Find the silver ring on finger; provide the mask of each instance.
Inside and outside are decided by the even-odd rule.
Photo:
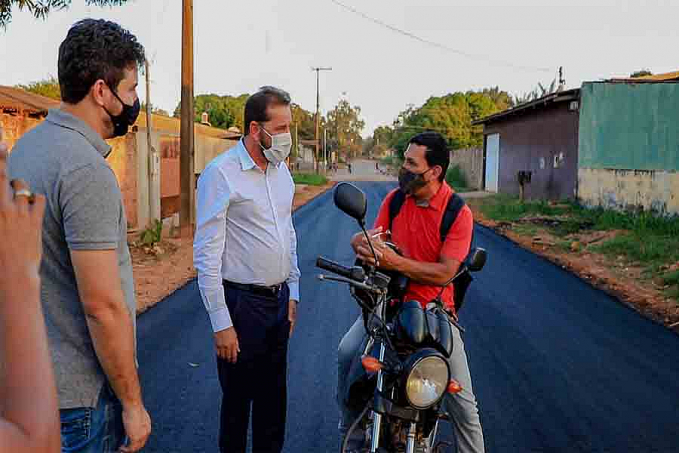
[[[28,189],[19,189],[14,192],[14,197],[15,199],[19,197],[24,196],[28,198],[29,200],[33,199],[34,196],[32,192]]]

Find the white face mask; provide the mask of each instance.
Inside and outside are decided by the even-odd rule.
[[[263,127],[262,130],[272,139],[272,144],[270,148],[266,149],[260,144],[263,150],[263,153],[268,161],[276,166],[285,160],[289,156],[292,143],[292,138],[290,133],[284,133],[273,135],[269,134]]]

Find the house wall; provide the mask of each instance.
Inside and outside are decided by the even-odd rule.
[[[525,186],[525,198],[530,199],[566,199],[575,197],[577,188],[578,128],[579,123],[578,112],[569,110],[570,102],[561,102],[529,112],[523,112],[519,115],[502,119],[484,126],[484,136],[496,133],[500,135],[499,177],[498,191],[502,193],[519,195],[518,171],[532,171],[531,183]]]
[[[643,209],[665,214],[679,214],[679,83],[585,83],[582,88],[581,118],[580,122],[579,199],[586,205],[620,209]]]
[[[128,229],[135,229],[139,227],[137,207],[138,203],[137,180],[137,147],[136,138],[134,133],[129,133],[125,136],[107,141],[112,146],[112,150],[107,160],[114,172],[118,181],[122,195],[125,212],[128,224]]]
[[[151,136],[151,145],[161,157],[159,165],[154,170],[147,143],[145,114],[140,116],[136,124],[125,137],[108,140],[113,149],[108,161],[116,176],[121,189],[129,230],[145,229],[158,216],[163,219],[171,216],[179,211],[180,178],[179,155],[179,120],[153,114],[153,130]],[[201,125],[196,125],[194,134],[195,146],[195,171],[198,175],[213,158],[236,145],[239,141],[223,139],[224,131]],[[10,150],[21,136],[44,120],[43,119],[0,112],[0,124],[3,130],[3,141],[9,144]],[[155,194],[155,202],[151,197]]]
[[[468,148],[466,149],[459,149],[451,151],[450,164],[449,169],[458,166],[463,171],[468,187],[474,189],[481,189],[483,186],[484,157],[483,148]]]
[[[43,120],[40,118],[34,118],[23,115],[16,115],[5,113],[0,111],[0,126],[2,129],[2,141],[8,145],[10,151],[21,136],[39,124]]]
[[[177,134],[163,133],[159,134],[159,144],[161,165],[160,174],[161,218],[165,219],[179,212],[180,206],[180,138]],[[197,132],[194,136],[194,172],[198,176],[214,158],[238,145],[238,140],[227,140],[203,135]]]

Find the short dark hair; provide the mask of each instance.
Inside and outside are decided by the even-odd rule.
[[[439,178],[440,182],[444,180],[449,166],[450,156],[447,143],[444,137],[437,132],[427,131],[414,136],[410,139],[409,144],[414,143],[414,144],[426,147],[425,157],[427,164],[431,167],[438,165],[442,168],[442,172]]]
[[[269,107],[275,105],[290,105],[291,101],[290,94],[281,89],[270,86],[265,86],[260,88],[257,92],[249,97],[246,102],[244,112],[244,135],[248,135],[251,122],[265,122],[269,120],[267,113]]]
[[[135,36],[117,24],[106,20],[85,19],[75,23],[70,29],[65,39],[59,47],[58,68],[58,76],[62,100],[73,105],[83,100],[97,80],[102,79],[112,90],[116,90],[120,82],[124,77],[124,70],[134,66],[138,67],[144,65],[146,52]]]

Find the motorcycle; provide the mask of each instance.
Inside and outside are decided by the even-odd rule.
[[[361,309],[367,340],[358,364],[354,364],[349,377],[348,394],[343,396],[354,411],[361,413],[352,424],[343,442],[341,452],[345,453],[350,436],[360,426],[365,434],[365,442],[371,453],[438,453],[448,444],[437,440],[439,423],[447,417],[438,411],[445,395],[459,393],[463,388],[452,378],[447,360],[454,349],[452,328],[464,329],[445,311],[441,298],[443,288],[461,281],[464,287],[460,293],[456,288],[456,297],[462,297],[472,279],[470,272],[479,272],[485,264],[487,253],[478,247],[461,266],[456,275],[442,287],[441,294],[424,308],[418,301],[402,301],[409,279],[401,274],[381,271],[357,261],[353,267],[344,266],[323,257],[318,257],[316,266],[335,275],[318,275],[319,280],[346,283]],[[375,257],[375,253],[365,226],[367,203],[365,195],[361,190],[349,183],[339,183],[334,192],[334,202],[337,207],[358,222]],[[395,244],[387,244],[398,251]]]

